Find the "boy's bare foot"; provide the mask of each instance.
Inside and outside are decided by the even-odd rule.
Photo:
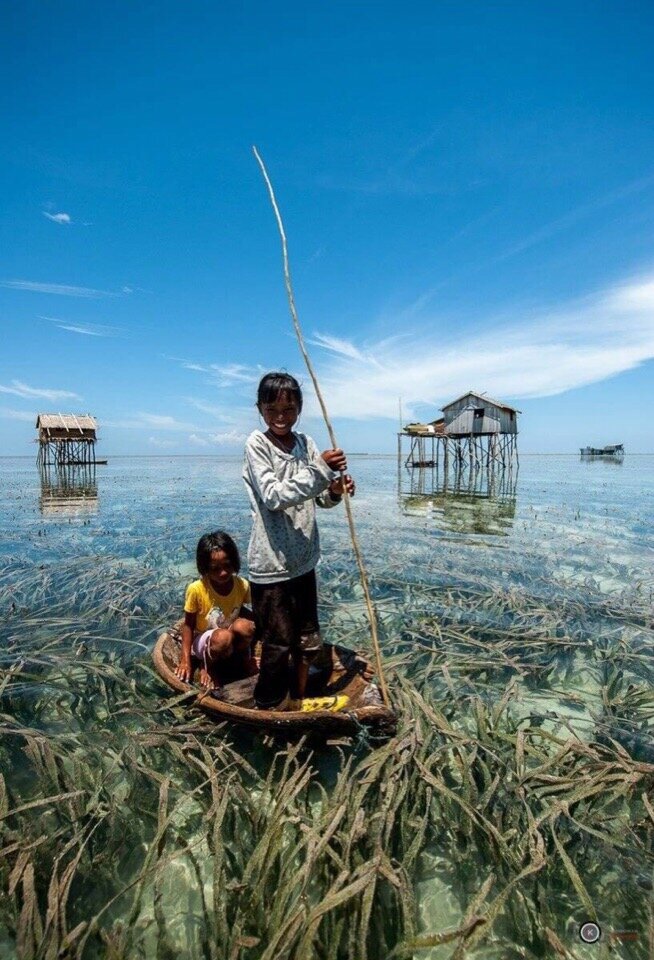
[[[257,658],[253,657],[248,657],[246,664],[245,676],[249,677],[257,675],[259,672],[259,663]]]

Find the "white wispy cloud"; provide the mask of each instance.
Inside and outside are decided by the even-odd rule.
[[[491,323],[484,317],[457,337],[439,317],[432,325],[439,333],[404,330],[401,340],[388,340],[361,351],[356,344],[339,341],[338,353],[330,345],[330,357],[320,364],[320,379],[331,414],[356,419],[380,417],[397,418],[398,397],[402,397],[406,415],[411,417],[420,403],[438,406],[469,389],[481,390],[506,400],[553,395],[605,379],[635,367],[654,356],[654,274],[622,282],[586,298],[539,310],[526,319],[519,310],[506,311],[502,320]]]
[[[52,214],[46,211],[42,211],[43,215],[50,220],[58,224],[71,224],[72,220],[69,214],[64,212]]]
[[[155,414],[144,412],[139,412],[132,417],[114,420],[103,420],[103,426],[108,426],[113,428],[135,430],[147,428],[151,430],[189,433],[187,432],[203,433],[202,427],[196,424],[180,420],[171,415]]]
[[[15,410],[10,408],[0,407],[0,416],[1,418],[35,423],[36,421],[37,414],[33,412]]]
[[[211,385],[221,387],[232,387],[236,385],[251,384],[258,382],[265,369],[259,365],[255,366],[236,363],[223,365],[214,363],[202,364],[187,359],[174,356],[164,355],[166,359],[180,363],[182,368],[196,372],[206,374],[211,378]]]
[[[137,418],[143,423],[159,429],[186,429],[186,426],[172,416],[168,415],[163,415],[144,413],[140,413]]]
[[[190,440],[204,446],[205,442],[211,445],[220,444],[242,444],[257,423],[257,414],[254,408],[254,399],[247,405],[236,405],[231,402],[220,407],[205,402],[196,398],[186,398],[186,402],[207,416],[207,421],[202,430],[196,431]],[[216,431],[215,428],[219,423],[222,429]]]
[[[262,368],[233,363],[227,365],[209,364],[210,371],[216,380],[218,386],[229,386],[240,383],[249,384],[257,382],[261,378]]]
[[[211,443],[219,445],[225,445],[236,444],[241,445],[246,441],[247,434],[234,429],[229,431],[208,434],[208,438]]]
[[[60,329],[82,335],[98,337],[114,337],[119,335],[117,329],[113,327],[101,324],[87,323],[82,324],[69,322],[58,318],[43,316],[39,316],[39,319],[45,320],[53,323]]]
[[[210,366],[174,356],[167,355],[163,355],[165,359],[179,363],[182,367],[184,369],[202,373],[210,373]]]
[[[632,195],[640,193],[654,185],[654,175],[651,173],[646,176],[639,178],[624,185],[619,188],[572,209],[560,217],[543,225],[535,231],[519,240],[497,255],[492,262],[497,262],[505,260],[534,246],[550,239],[597,212],[602,210]]]
[[[235,427],[222,431],[216,431],[194,424],[185,422],[170,415],[154,414],[142,412],[131,418],[123,420],[103,420],[103,428],[157,431],[149,436],[147,442],[152,445],[163,448],[180,447],[188,444],[206,449],[220,445],[237,445],[242,446],[249,431]],[[159,434],[178,434],[175,438],[162,436]]]
[[[110,336],[108,333],[93,329],[89,326],[82,326],[63,323],[58,323],[59,328],[67,331],[84,335],[101,337]]]
[[[197,398],[191,397],[184,398],[186,403],[215,420],[218,420],[232,424],[235,420],[233,408],[230,408],[230,412],[226,412],[225,407],[221,407],[207,403]]]
[[[308,342],[315,344],[339,355],[351,358],[362,362],[366,360],[366,355],[349,341],[326,334],[316,333]]]
[[[148,443],[153,446],[160,449],[169,449],[173,448],[178,445],[176,441],[160,438],[161,437],[150,436],[148,439]]]
[[[116,297],[122,295],[115,292],[83,287],[51,283],[46,283],[24,280],[5,280],[0,282],[0,287],[31,292],[68,296],[92,299],[99,299],[105,297]]]
[[[18,380],[12,380],[10,386],[0,384],[0,393],[10,394],[25,398],[40,398],[53,401],[60,399],[82,399],[77,393],[61,390],[57,390],[31,387]]]

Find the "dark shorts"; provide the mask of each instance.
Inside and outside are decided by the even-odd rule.
[[[256,630],[256,637],[262,644],[260,674],[254,692],[255,701],[261,709],[272,709],[280,704],[289,692],[294,696],[297,692],[291,689],[293,682],[292,660],[309,662],[317,656],[322,646],[318,621],[316,576],[313,570],[303,576],[273,584],[261,584],[251,583],[252,606]]]

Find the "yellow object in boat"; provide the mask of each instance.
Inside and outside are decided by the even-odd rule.
[[[334,695],[330,696],[316,697],[292,700],[288,702],[287,710],[292,711],[310,712],[323,711],[336,712],[346,707],[349,702],[349,697],[346,695]]]

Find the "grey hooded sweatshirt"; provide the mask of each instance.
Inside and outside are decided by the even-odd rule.
[[[332,498],[327,489],[331,481],[337,477],[322,458],[313,440],[303,434],[293,433],[295,443],[290,453],[285,453],[271,443],[261,430],[255,430],[246,440],[243,476],[252,509],[253,524],[248,551],[249,579],[254,583],[271,584],[301,576],[315,568],[320,556],[318,530],[315,517],[315,503],[322,507],[333,507],[341,498]]]

